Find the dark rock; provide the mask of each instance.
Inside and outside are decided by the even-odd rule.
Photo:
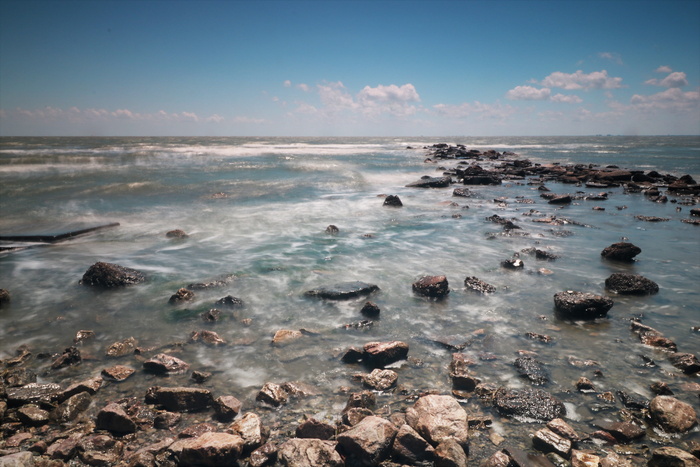
[[[548,421],[562,416],[567,412],[562,402],[546,391],[539,389],[515,389],[499,388],[494,395],[493,401],[496,408],[501,415],[531,418],[537,420]]]
[[[388,195],[385,199],[383,203],[383,206],[396,207],[402,207],[403,205],[402,201],[400,199],[397,195]]]
[[[371,342],[364,345],[363,350],[364,354],[363,359],[366,364],[373,368],[382,368],[394,362],[406,359],[409,349],[408,344],[398,341],[392,341],[388,342]]]
[[[37,379],[37,375],[30,369],[23,367],[11,367],[0,374],[0,383],[4,382],[5,386],[10,387],[20,387],[31,383],[35,383]]]
[[[144,362],[143,365],[144,370],[156,374],[180,374],[186,372],[189,368],[189,364],[175,357],[162,353],[156,355],[152,358]]]
[[[198,384],[202,384],[207,381],[212,377],[212,373],[210,372],[198,371],[193,371],[190,378],[193,381]]]
[[[305,292],[304,296],[323,298],[321,299],[338,300],[345,300],[368,295],[380,289],[377,285],[369,284],[358,281],[354,282],[347,282],[339,283],[329,287],[323,287]]]
[[[231,430],[239,435],[243,440],[243,450],[245,454],[252,451],[263,445],[268,439],[270,432],[263,424],[259,416],[254,413],[250,412],[234,422],[230,427]]]
[[[466,175],[462,177],[462,183],[465,185],[500,185],[501,181],[500,177],[496,174],[483,174],[481,175]]]
[[[325,233],[331,235],[335,235],[339,234],[340,231],[338,227],[334,225],[330,225],[325,229]]]
[[[655,449],[652,453],[651,457],[647,464],[647,467],[700,467],[700,460],[688,452],[676,447],[669,446],[666,446]]]
[[[221,310],[214,308],[209,310],[208,310],[200,314],[201,319],[205,322],[216,322],[220,320],[221,314]]]
[[[563,419],[557,418],[547,422],[547,427],[552,431],[560,436],[573,442],[578,442],[581,438],[575,430],[567,423]]]
[[[473,276],[465,278],[464,284],[467,289],[475,291],[484,294],[492,293],[496,292],[496,287],[485,282]]]
[[[452,182],[451,177],[432,177],[426,176],[415,182],[406,185],[406,187],[423,188],[442,188],[449,187]]]
[[[351,409],[354,408],[373,409],[376,405],[376,396],[373,392],[367,391],[360,391],[362,392],[353,393],[350,395],[345,407],[344,412],[346,412]]]
[[[469,373],[468,368],[471,363],[464,354],[458,353],[452,353],[452,360],[449,367],[449,374],[452,380],[452,384],[454,389],[462,390],[470,392],[475,390],[476,386],[480,383],[480,380]]]
[[[413,283],[412,288],[415,293],[424,296],[435,298],[444,298],[449,292],[449,285],[446,276],[423,276],[417,281]]]
[[[572,441],[563,437],[547,428],[544,428],[537,431],[534,435],[532,439],[533,446],[538,450],[547,453],[553,452],[565,458],[569,458],[572,447]]]
[[[552,197],[554,198],[549,199],[548,203],[551,204],[569,204],[573,201],[572,200],[571,196],[567,194],[568,195],[563,195]]]
[[[88,465],[95,466],[103,466],[116,465],[122,456],[124,449],[124,443],[115,439],[110,436],[102,434],[95,434],[84,437],[80,441],[78,447],[79,457],[82,462]]]
[[[198,437],[179,440],[172,444],[168,449],[177,455],[179,465],[219,466],[236,465],[243,448],[243,441],[240,436],[232,434],[220,432],[207,432]]]
[[[362,381],[365,386],[378,391],[384,391],[395,386],[398,378],[397,373],[391,370],[374,369],[371,373],[362,377]]]
[[[313,439],[293,438],[286,441],[279,448],[277,454],[277,458],[280,465],[284,467],[324,466],[325,467],[344,467],[345,463],[340,455],[336,450],[336,443],[331,441]]]
[[[623,391],[617,391],[617,395],[625,407],[635,410],[641,410],[649,408],[649,400],[640,395],[634,394],[630,394]]]
[[[434,452],[435,460],[435,465],[438,467],[467,467],[467,454],[465,451],[465,447],[461,445],[455,439],[451,438],[443,441],[436,447]]]
[[[635,256],[641,253],[641,248],[627,242],[619,242],[610,245],[602,250],[601,255],[607,259],[623,261],[632,261]]]
[[[73,396],[82,392],[86,392],[91,395],[95,395],[103,385],[103,379],[100,377],[96,377],[75,383],[70,386],[60,393],[56,398],[59,403],[64,401]]]
[[[267,443],[262,446],[256,449],[250,454],[249,459],[249,463],[250,467],[262,467],[270,465],[273,465],[277,458],[277,453],[278,451],[277,446],[272,443]]]
[[[592,392],[596,390],[596,389],[594,385],[588,378],[584,377],[580,377],[576,384],[577,391],[578,390],[582,392]]]
[[[167,238],[182,239],[190,237],[187,233],[180,229],[176,229],[169,231],[165,234]]]
[[[120,382],[125,380],[134,374],[135,370],[129,367],[122,365],[117,365],[112,367],[103,369],[101,373],[102,377],[109,380],[114,381]]]
[[[634,215],[635,219],[643,221],[652,222],[665,222],[671,220],[668,218],[664,218],[653,216]]]
[[[468,444],[468,420],[467,413],[453,397],[440,395],[427,395],[418,399],[414,405],[406,410],[406,422],[422,437],[433,446],[437,446],[451,438],[465,448]]]
[[[96,428],[112,432],[118,434],[134,433],[137,428],[136,424],[133,420],[124,410],[119,404],[114,403],[110,403],[98,413],[96,421]]]
[[[83,276],[80,283],[84,285],[106,288],[111,288],[122,287],[137,284],[145,281],[145,276],[140,272],[136,270],[111,263],[97,262],[88,269]]]
[[[556,310],[566,319],[593,319],[606,316],[607,312],[612,308],[614,302],[610,299],[606,297],[589,293],[569,291],[561,292],[554,295],[554,302]]]
[[[668,396],[674,395],[673,391],[669,388],[668,384],[663,382],[655,382],[650,385],[650,388],[652,392],[656,395],[670,395]]]
[[[29,404],[40,404],[49,405],[57,398],[61,391],[60,385],[50,383],[31,383],[21,387],[11,388],[6,388],[6,399],[9,406],[17,406]]]
[[[469,198],[474,196],[474,193],[469,190],[470,189],[464,188],[455,188],[453,192],[453,196],[458,197],[464,197]]]
[[[392,423],[382,418],[374,416],[368,416],[355,426],[337,436],[338,446],[339,450],[347,457],[350,462],[355,462],[360,465],[377,465],[389,456],[393,442],[398,430]]]
[[[245,303],[239,298],[229,295],[220,299],[215,303],[216,305],[234,309],[243,308]]]
[[[336,428],[335,426],[318,420],[314,418],[309,418],[296,427],[296,438],[312,438],[324,440],[329,440],[335,436]]]
[[[166,410],[174,412],[193,412],[207,409],[213,405],[213,398],[209,390],[201,388],[177,387],[160,387],[156,386],[149,389],[149,394],[153,399],[156,404],[163,406]]]
[[[654,425],[669,433],[685,433],[697,424],[697,417],[696,412],[692,406],[673,397],[669,396],[656,396],[651,402],[649,406],[649,412]]]
[[[612,435],[619,443],[628,443],[637,439],[644,437],[647,431],[642,427],[630,422],[617,422],[599,421],[595,423],[598,427]]]
[[[380,312],[380,308],[374,303],[368,300],[363,306],[360,312],[365,316],[375,319],[379,317]]]
[[[694,354],[688,353],[674,353],[669,356],[669,360],[673,366],[679,369],[686,374],[692,374],[700,372],[700,361]]]
[[[9,291],[5,289],[0,289],[0,307],[1,307],[10,303],[11,299]]]
[[[606,288],[609,290],[619,294],[634,295],[648,295],[657,293],[659,289],[658,285],[654,282],[638,274],[618,273],[614,273],[606,279],[605,284]]]
[[[114,358],[128,355],[133,354],[138,344],[137,340],[133,337],[129,337],[121,341],[115,342],[108,347],[106,351],[106,356]]]
[[[503,268],[507,269],[516,270],[523,269],[524,267],[524,262],[518,258],[512,258],[514,259],[505,260],[500,263]]]
[[[345,352],[341,358],[342,363],[356,363],[360,362],[364,358],[364,354],[363,350],[353,347],[351,347]]]
[[[434,448],[412,428],[407,424],[403,424],[399,429],[393,443],[392,450],[392,458],[409,465],[419,465],[425,462],[431,462],[434,457]]]
[[[236,415],[240,412],[243,403],[234,396],[220,396],[213,401],[213,407],[217,419],[222,422],[228,422],[234,419]]]
[[[57,358],[53,362],[51,366],[52,369],[58,369],[73,365],[78,364],[82,361],[82,358],[79,350],[74,345],[65,349],[63,353]]]
[[[153,423],[154,428],[159,429],[168,430],[174,427],[179,424],[182,419],[182,414],[166,411],[158,413],[154,418]]]
[[[542,385],[549,382],[549,377],[543,363],[538,361],[533,358],[528,356],[520,357],[515,360],[514,365],[521,377],[528,378],[534,385]]]
[[[25,405],[17,410],[16,414],[18,419],[24,426],[31,427],[36,427],[44,425],[49,422],[49,412],[46,411],[34,405]]]
[[[171,304],[176,304],[180,303],[194,300],[195,296],[194,292],[184,288],[180,288],[177,292],[170,297],[169,302]]]
[[[50,414],[52,420],[58,423],[64,423],[75,419],[80,413],[85,411],[91,405],[92,398],[90,394],[86,392],[81,392],[70,397],[57,406]]]
[[[286,404],[288,399],[288,395],[281,386],[271,382],[266,382],[256,396],[256,400],[272,405],[276,407]]]

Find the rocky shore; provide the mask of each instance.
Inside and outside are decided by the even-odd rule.
[[[299,381],[268,381],[252,394],[214,393],[205,384],[215,375],[182,359],[183,349],[195,346],[203,352],[230,351],[227,342],[208,326],[228,316],[248,325],[237,313],[247,305],[240,298],[227,295],[198,317],[201,327],[185,341],[153,348],[144,346],[132,337],[99,345],[104,353],[95,355],[96,335],[87,328],[65,338],[73,343],[58,355],[33,342],[17,349],[14,357],[0,361],[0,467],[80,465],[103,466],[366,466],[507,467],[518,466],[700,466],[700,436],[697,413],[700,402],[700,364],[695,349],[682,348],[638,317],[629,320],[629,333],[643,345],[665,356],[663,378],[648,381],[652,400],[623,391],[598,391],[596,378],[605,377],[597,362],[569,357],[570,366],[581,370],[581,377],[568,388],[552,388],[547,363],[525,350],[511,363],[520,378],[517,385],[482,383],[477,363],[461,352],[474,336],[436,338],[434,342],[452,354],[442,371],[451,382],[452,392],[438,391],[427,380],[420,391],[408,390],[399,383],[399,371],[422,364],[403,340],[373,341],[327,354],[340,366],[357,369],[354,384],[339,388],[332,397],[342,402],[335,412],[314,410],[307,402],[325,398],[315,387]],[[674,203],[689,213],[681,222],[700,226],[700,186],[689,175],[679,176],[610,166],[538,164],[512,154],[440,144],[420,149],[428,169],[441,175],[427,175],[407,186],[414,188],[451,190],[454,199],[470,198],[494,185],[527,184],[537,188],[542,204],[563,205],[586,201],[605,203],[610,195],[604,190],[615,187],[657,203]],[[653,295],[664,287],[639,274],[616,273],[605,279],[605,290],[563,290],[551,297],[557,320],[598,322],[616,305],[609,295]],[[364,320],[343,325],[345,329],[370,328],[383,311],[371,299],[381,286],[363,282],[344,282],[309,290],[303,295],[310,300],[352,301]],[[498,293],[498,288],[476,277],[456,278],[437,275],[421,277],[406,286],[407,293],[435,302],[445,301],[455,283],[480,296]],[[116,288],[137,287],[148,278],[146,273],[116,264],[97,262],[74,280],[100,294]],[[624,241],[602,246],[596,261],[633,262],[642,250]],[[201,290],[215,290],[231,279],[227,277],[193,283],[174,291],[168,302],[175,306],[192,300]],[[533,247],[501,262],[500,267],[518,272],[530,255],[538,261],[557,261],[556,254]],[[291,342],[332,331],[281,328],[270,337],[270,345],[282,349]],[[516,235],[524,229],[518,222],[495,215],[483,220],[501,227],[504,235]],[[576,225],[575,219],[540,215],[533,209],[528,220],[554,225]],[[583,421],[569,419],[571,404],[589,407],[599,418]],[[387,195],[377,209],[403,209],[403,204],[397,195]],[[0,289],[0,311],[12,305],[13,290]],[[571,193],[552,193],[546,185],[555,182],[571,186]],[[177,229],[164,234],[174,241],[187,241],[187,233]],[[547,345],[552,337],[531,331],[528,338]],[[509,426],[527,434],[525,441],[508,438]],[[73,371],[90,367],[91,378],[75,378]],[[668,219],[637,215],[639,222],[662,222]],[[336,236],[340,229],[332,224],[325,233]],[[537,204],[522,197],[521,204]],[[511,361],[511,356],[492,356]]]

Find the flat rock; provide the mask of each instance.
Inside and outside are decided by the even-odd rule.
[[[656,396],[651,402],[649,406],[649,410],[652,422],[656,426],[669,433],[685,433],[697,424],[697,415],[695,409],[690,405],[671,396]]]
[[[91,395],[87,392],[81,392],[70,397],[57,406],[50,414],[51,419],[59,423],[64,423],[75,419],[80,413],[85,411],[90,406],[92,399]]]
[[[595,423],[598,427],[614,436],[617,441],[621,443],[627,443],[645,436],[646,432],[644,428],[630,422],[610,422],[602,420]]]
[[[327,287],[323,287],[305,292],[304,296],[323,298],[321,299],[338,300],[346,300],[368,295],[380,289],[377,285],[370,284],[358,281],[352,282],[343,282]]]
[[[135,369],[122,365],[115,365],[115,366],[103,369],[101,374],[104,379],[120,382],[125,380],[135,373]]]
[[[363,361],[368,365],[374,368],[382,368],[394,362],[406,359],[409,349],[408,344],[400,341],[391,341],[389,342],[371,342],[364,345],[363,350]]]
[[[389,456],[393,442],[398,430],[392,423],[382,418],[375,416],[368,416],[352,428],[338,435],[337,439],[339,448],[347,457],[352,462],[356,462],[361,465],[377,465]]]
[[[493,402],[497,410],[501,415],[519,417],[523,417],[543,421],[548,421],[563,416],[566,412],[564,405],[561,401],[549,393],[541,389],[514,389],[500,388],[494,395]]]
[[[605,280],[605,285],[607,289],[618,294],[631,295],[649,295],[658,293],[660,287],[655,282],[638,274],[618,273],[614,273]]]
[[[193,412],[207,409],[213,405],[213,398],[210,391],[202,388],[180,387],[160,387],[156,386],[149,389],[149,395],[155,403],[163,406],[166,410],[174,412]]]
[[[162,374],[181,374],[185,372],[189,369],[189,364],[175,357],[162,353],[156,355],[143,363],[143,369],[151,373]]]
[[[453,397],[440,395],[427,395],[418,399],[414,405],[406,410],[406,422],[430,444],[435,447],[448,439],[453,439],[463,446],[467,447],[468,437],[468,424],[467,413]]]
[[[447,278],[443,275],[437,276],[424,276],[412,284],[413,292],[419,295],[435,298],[442,298],[449,294],[449,284]]]
[[[120,341],[115,342],[110,345],[105,352],[105,356],[115,358],[133,354],[138,345],[138,341],[133,337],[129,337]]]
[[[550,199],[549,199],[548,203],[551,204],[569,204],[573,201],[571,196],[567,194],[568,195],[562,195],[556,196]]]
[[[237,465],[236,463],[242,453],[243,445],[243,440],[240,436],[228,433],[218,432],[209,432],[194,438],[183,439],[175,442],[168,449],[176,454],[179,460],[178,465],[221,466]]]
[[[652,453],[651,457],[647,464],[647,467],[667,467],[671,466],[676,467],[700,467],[700,460],[688,452],[676,447],[669,446],[665,446],[655,449]]]
[[[520,357],[515,360],[514,365],[520,376],[526,378],[536,385],[542,385],[549,382],[549,377],[543,363],[529,356],[523,356],[525,357]]]
[[[406,187],[423,188],[442,188],[449,187],[452,182],[451,177],[434,177],[424,176],[419,180],[406,185]]]
[[[121,405],[115,403],[111,403],[106,406],[98,413],[96,421],[96,428],[119,434],[134,433],[137,428],[136,424],[132,418],[127,414]]]
[[[61,392],[61,386],[51,383],[31,383],[20,387],[10,388],[5,388],[7,401],[10,406],[16,405],[35,404],[50,404]]]
[[[573,291],[565,291],[554,294],[554,304],[557,311],[566,319],[583,319],[588,320],[606,316],[607,312],[611,309],[614,303],[611,299],[606,297],[589,293]]]
[[[18,419],[25,427],[38,427],[46,424],[49,422],[50,416],[49,412],[34,405],[26,405],[19,408],[16,413]]]
[[[145,281],[145,276],[137,270],[110,263],[101,262],[97,262],[90,267],[84,274],[80,283],[87,286],[106,288],[115,288],[134,285]]]
[[[622,261],[633,261],[634,257],[643,251],[638,247],[631,243],[625,242],[619,242],[610,245],[601,251],[601,256],[607,259]]]
[[[553,452],[565,458],[569,458],[572,447],[572,441],[561,436],[548,428],[544,428],[537,431],[534,435],[532,439],[533,446],[540,451],[546,453]]]
[[[279,464],[284,467],[309,467],[314,466],[337,467],[344,467],[345,463],[340,455],[336,450],[336,443],[332,441],[313,439],[294,438],[288,440],[281,445],[278,450],[277,456]]]

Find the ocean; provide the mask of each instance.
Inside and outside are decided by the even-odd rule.
[[[682,222],[692,208],[677,196],[668,196],[674,202],[658,203],[620,188],[595,189],[552,182],[545,183],[553,193],[608,192],[608,201],[577,201],[564,207],[548,204],[527,180],[512,180],[497,186],[470,187],[475,198],[453,197],[453,188],[419,189],[405,186],[425,175],[437,176],[458,161],[425,162],[428,146],[436,143],[463,144],[469,149],[509,151],[538,163],[612,165],[700,179],[700,136],[590,137],[300,138],[0,138],[0,235],[54,234],[116,222],[120,225],[60,242],[0,253],[0,287],[10,291],[11,303],[0,309],[0,359],[11,358],[20,345],[28,345],[34,355],[62,353],[81,329],[94,331],[95,337],[78,344],[84,362],[61,370],[49,370],[51,359],[36,359],[33,365],[42,380],[61,383],[98,375],[102,368],[118,363],[140,370],[128,380],[103,390],[115,397],[144,394],[151,385],[193,386],[188,374],[166,378],[142,373],[138,358],[107,359],[103,353],[111,343],[133,336],[143,349],[167,349],[199,371],[213,373],[203,385],[216,395],[236,395],[250,411],[264,382],[302,381],[316,388],[322,396],[296,401],[267,415],[294,426],[302,414],[337,419],[350,392],[363,389],[355,376],[367,369],[339,361],[345,350],[373,341],[401,340],[409,344],[409,360],[397,366],[398,390],[379,396],[380,413],[403,410],[412,395],[432,390],[448,394],[452,387],[447,369],[454,351],[436,341],[464,342],[463,353],[475,362],[473,373],[485,383],[516,388],[529,386],[512,365],[517,356],[531,354],[544,363],[551,380],[544,388],[565,401],[568,421],[588,433],[602,403],[594,394],[579,394],[574,385],[582,375],[592,380],[598,393],[623,391],[651,399],[650,383],[662,380],[678,391],[690,379],[672,366],[663,351],[644,346],[630,329],[630,319],[638,318],[678,344],[679,351],[699,353],[700,334],[691,327],[700,325],[700,227]],[[553,295],[566,289],[608,295],[616,302],[606,318],[592,322],[562,321],[553,314]],[[94,290],[78,283],[87,269],[100,260],[143,271],[147,282],[120,290]],[[620,296],[605,291],[604,280],[614,272],[636,272],[660,284],[658,295]],[[381,289],[366,299],[327,301],[305,296],[305,291],[346,281],[364,281]],[[413,295],[410,285],[423,275],[446,275],[452,290],[446,300],[434,301]],[[487,406],[470,399],[467,411],[494,416],[494,427],[529,449],[531,428],[504,421]],[[602,260],[600,250],[624,238],[643,249],[633,264]],[[215,323],[205,323],[199,315],[230,294],[246,304]],[[223,279],[225,286],[195,291],[195,300],[175,306],[168,298],[187,284]],[[214,330],[227,344],[216,347],[187,342],[193,331]],[[464,289],[463,281],[473,275],[497,287],[496,293],[481,296]],[[485,219],[496,214],[520,225],[519,235],[505,235],[501,227]],[[280,329],[305,331],[300,338],[274,346],[271,337]],[[359,310],[368,298],[382,309],[379,318],[368,324]],[[505,270],[500,263],[518,253],[525,263],[523,271]],[[576,221],[559,227],[531,221],[538,216],[553,216]],[[540,261],[522,250],[535,247],[559,256],[555,261]],[[384,208],[383,195],[399,195],[403,208]],[[486,456],[497,449],[486,441],[472,456]],[[641,222],[636,215],[667,217],[667,222]],[[187,232],[185,240],[165,237],[174,228]],[[527,336],[528,332],[550,336],[550,344]],[[597,362],[588,368],[571,364],[582,359]],[[325,233],[329,225],[338,226],[337,235]]]

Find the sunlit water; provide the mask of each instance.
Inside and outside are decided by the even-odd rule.
[[[402,340],[410,345],[410,360],[398,368],[400,388],[411,395],[433,389],[447,393],[452,389],[447,369],[452,353],[431,339],[459,335],[472,344],[463,351],[478,362],[473,372],[485,382],[512,387],[528,387],[511,365],[520,350],[533,351],[547,366],[552,382],[544,387],[567,402],[570,421],[589,433],[596,397],[575,392],[574,384],[581,375],[592,379],[600,392],[623,390],[650,398],[649,382],[666,381],[675,389],[691,379],[669,365],[664,353],[642,346],[629,328],[629,318],[637,317],[675,341],[682,352],[699,352],[700,336],[690,328],[700,324],[700,227],[680,222],[689,215],[689,205],[652,203],[643,196],[612,187],[608,201],[579,201],[564,208],[548,204],[526,180],[508,182],[498,187],[474,187],[477,198],[453,198],[452,188],[428,190],[404,187],[424,175],[437,175],[457,162],[426,163],[424,146],[438,142],[461,143],[472,149],[510,151],[539,162],[612,164],[700,178],[700,140],[696,137],[509,138],[442,139],[122,138],[5,138],[0,140],[0,234],[59,233],[67,229],[118,222],[120,226],[55,244],[0,255],[0,287],[11,291],[12,304],[0,310],[0,359],[12,356],[19,345],[28,344],[34,353],[60,353],[81,329],[93,330],[97,337],[82,344],[83,364],[60,371],[48,371],[51,359],[33,363],[45,381],[63,381],[97,375],[101,369],[119,362],[140,369],[140,362],[131,356],[112,361],[103,356],[109,343],[132,336],[145,348],[166,347],[197,370],[214,372],[204,385],[216,395],[234,394],[252,409],[256,393],[265,382],[303,381],[317,387],[323,397],[293,402],[282,411],[337,416],[348,398],[342,388],[362,389],[354,375],[366,369],[338,361],[344,349],[371,341]],[[605,294],[604,281],[613,272],[637,272],[660,284],[658,295],[639,297],[612,296],[616,303],[605,320],[589,323],[559,321],[553,314],[553,294],[567,289]],[[342,325],[366,319],[358,312],[366,299],[335,303],[302,296],[309,289],[355,279],[379,285],[381,290],[370,297],[383,311],[370,329],[345,330]],[[99,260],[139,269],[149,277],[146,283],[117,291],[97,291],[78,284],[84,272]],[[413,296],[410,285],[421,275],[446,274],[452,290],[447,300],[436,302]],[[141,396],[152,385],[191,385],[189,374],[162,379],[140,373],[109,390]],[[185,305],[169,305],[169,296],[189,283],[211,281],[227,275],[236,276],[226,287],[197,292],[196,300]],[[198,315],[227,294],[242,298],[246,307],[218,323],[204,323]],[[624,237],[643,250],[633,265],[602,261],[599,251]],[[532,246],[560,255],[556,261],[544,262],[522,253],[525,271],[505,271],[499,263]],[[195,343],[172,349],[198,329],[214,329],[228,344],[214,349]],[[482,297],[463,289],[463,280],[472,275],[498,287],[498,293]],[[284,346],[271,346],[271,338],[278,329],[304,329],[312,332]],[[531,209],[586,225],[555,226],[532,222]],[[493,214],[514,219],[522,235],[505,236],[499,225],[484,220]],[[602,191],[549,182],[546,186],[558,193]],[[400,195],[404,208],[384,208],[382,194]],[[550,335],[555,342],[548,345],[526,338],[527,331]],[[400,411],[403,396],[381,396],[381,402]],[[599,366],[577,369],[568,358],[596,360]],[[635,220],[637,214],[670,218],[668,222],[651,223]],[[178,228],[190,234],[183,240],[165,238],[165,232]],[[469,403],[468,411],[490,413],[489,407]],[[323,231],[332,223],[341,230],[335,237]],[[647,366],[641,355],[654,359],[656,366]],[[517,443],[530,446],[525,434]],[[535,204],[517,202],[524,197]]]

